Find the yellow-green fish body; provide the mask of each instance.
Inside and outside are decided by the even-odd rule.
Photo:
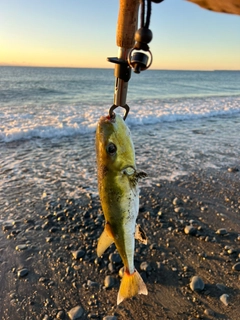
[[[121,116],[116,115],[113,117],[101,117],[98,123],[96,134],[96,145],[98,173],[98,186],[101,203],[106,222],[105,228],[99,239],[97,250],[98,256],[101,256],[106,249],[114,242],[125,266],[125,272],[123,277],[118,295],[118,304],[125,298],[133,296],[137,294],[147,294],[147,289],[141,277],[134,267],[134,255],[136,222],[139,206],[139,195],[138,180],[147,175],[136,170],[134,147],[132,141],[130,131]]]

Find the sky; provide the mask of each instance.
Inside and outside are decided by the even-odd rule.
[[[55,67],[76,67],[113,68],[113,65],[106,61],[107,57],[117,56],[118,50],[116,43],[116,29],[119,5],[119,0],[0,0],[0,65],[40,66]],[[150,69],[199,70],[240,70],[240,16],[212,12],[203,9],[185,0],[166,0],[159,4],[152,3],[152,13],[150,27],[153,33],[153,39],[149,45],[153,55],[153,63]]]

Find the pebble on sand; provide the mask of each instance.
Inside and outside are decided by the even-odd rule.
[[[208,316],[214,317],[215,316],[215,312],[211,309],[206,309],[204,310],[204,314],[206,314]]]
[[[8,231],[12,229],[14,227],[12,226],[14,225],[10,224],[7,223],[3,225],[2,228],[3,231]]]
[[[216,233],[216,234],[223,235],[227,234],[227,230],[225,228],[221,228],[217,230]]]
[[[81,318],[83,314],[83,308],[81,306],[77,306],[73,308],[68,312],[69,319],[70,318],[72,320],[76,320]]]
[[[240,170],[236,167],[229,167],[228,170],[228,172],[230,172],[234,173],[239,171]]]
[[[115,316],[106,316],[102,319],[105,320],[117,320],[117,317]]]
[[[113,287],[115,283],[115,279],[111,276],[106,276],[104,282],[104,286],[107,288],[111,288]]]
[[[90,287],[99,287],[99,283],[98,282],[90,281],[92,280],[87,280],[87,286]]]
[[[85,255],[85,251],[83,250],[75,250],[77,251],[72,251],[72,256],[73,254],[74,259],[76,259],[76,260],[81,258]]]
[[[62,310],[61,310],[57,313],[56,318],[59,319],[64,319],[65,317],[65,312]]]
[[[120,255],[116,253],[111,253],[109,256],[109,261],[115,264],[117,264],[121,263],[122,260],[121,259]]]
[[[150,263],[145,261],[146,262],[142,262],[140,266],[140,268],[142,271],[146,271],[147,272],[152,270],[152,267]]]
[[[196,235],[197,231],[197,229],[191,225],[187,225],[184,229],[184,233],[187,234],[192,235]]]
[[[18,276],[18,277],[22,278],[20,277],[25,277],[29,272],[27,268],[22,268],[24,269],[19,270],[17,274]]]
[[[228,302],[229,296],[228,294],[222,294],[220,297],[220,301],[226,306],[228,306]]]
[[[239,262],[235,264],[234,264],[232,268],[234,271],[240,271],[240,262]]]
[[[118,273],[121,278],[123,277],[124,273],[124,267],[123,267],[121,268],[120,268]]]
[[[202,291],[204,289],[205,285],[202,279],[198,276],[194,276],[191,280],[190,285],[191,290],[194,291]]]
[[[183,201],[180,199],[176,197],[177,198],[174,198],[173,202],[172,202],[174,206],[178,206],[183,204]]]
[[[19,244],[21,245],[17,245],[15,249],[18,251],[26,250],[28,247],[28,245],[24,244]]]

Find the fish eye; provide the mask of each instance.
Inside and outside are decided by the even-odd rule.
[[[117,148],[115,144],[113,143],[109,143],[107,146],[106,150],[108,154],[110,154],[112,156],[116,154]]]

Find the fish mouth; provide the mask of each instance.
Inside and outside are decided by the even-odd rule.
[[[107,124],[114,124],[116,121],[115,117],[110,117],[110,115],[106,115],[108,116],[101,116],[99,120],[99,125],[101,126]]]

